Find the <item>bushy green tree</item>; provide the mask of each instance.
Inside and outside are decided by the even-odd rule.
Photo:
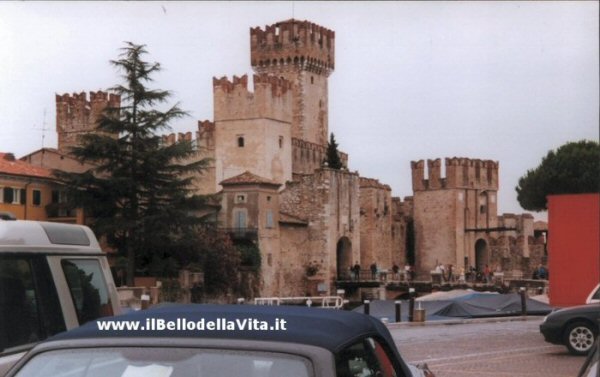
[[[534,169],[528,170],[526,174],[520,178],[516,188],[518,201],[525,210],[540,211],[547,209],[547,195],[558,194],[592,193],[600,192],[600,145],[596,141],[585,141],[571,142],[559,147],[556,151],[552,150],[543,158],[539,166]]]
[[[167,260],[171,266],[182,251],[181,242],[199,220],[194,211],[202,206],[205,198],[193,194],[191,187],[194,174],[206,167],[207,161],[192,158],[196,152],[187,140],[164,146],[158,133],[167,131],[171,122],[188,115],[176,105],[171,106],[167,103],[171,95],[169,91],[152,89],[147,86],[153,81],[152,76],[160,71],[160,64],[145,62],[144,57],[147,53],[145,46],[127,42],[118,60],[110,61],[122,75],[123,83],[110,89],[121,96],[121,103],[119,108],[108,107],[101,116],[97,125],[98,132],[84,135],[80,145],[71,149],[72,156],[85,163],[91,163],[94,167],[83,173],[72,173],[57,171],[56,175],[65,182],[71,200],[93,217],[93,227],[99,236],[105,235],[108,242],[127,258],[126,283],[132,286],[135,271],[146,267],[157,258]]]
[[[336,169],[342,169],[343,165],[339,155],[338,146],[333,133],[331,133],[326,152],[326,156],[325,160],[329,168]]]

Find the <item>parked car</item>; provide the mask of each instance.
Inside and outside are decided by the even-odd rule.
[[[586,300],[586,304],[597,303],[599,303],[600,301],[600,284],[598,284],[592,290],[588,296]]]
[[[116,290],[106,258],[91,230],[85,226],[45,222],[11,220],[11,216],[3,216],[0,222],[0,377],[34,345],[50,336],[103,316],[111,316],[119,313],[119,303]]]
[[[362,377],[373,376],[390,377],[394,376],[415,377],[433,376],[426,366],[415,367],[406,364],[400,355],[386,326],[377,319],[360,313],[314,308],[285,306],[231,305],[207,305],[191,304],[153,308],[87,324],[74,330],[61,334],[37,346],[8,373],[9,377],[60,376],[90,377],[95,376],[146,376],[177,377],[181,376],[258,377]],[[99,330],[99,326],[112,326],[110,330]]]
[[[586,355],[592,347],[599,333],[598,320],[600,317],[600,304],[589,304],[557,310],[548,315],[540,326],[540,330],[547,342],[555,344],[564,344],[572,354],[579,355]]]

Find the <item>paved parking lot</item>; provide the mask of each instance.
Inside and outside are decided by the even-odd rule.
[[[390,326],[393,337],[403,356],[408,362],[415,363],[426,362],[437,377],[479,376],[494,377],[575,377],[584,361],[583,357],[571,356],[564,346],[556,346],[545,342],[539,331],[539,325],[542,320],[541,316],[524,320],[502,321],[462,324],[414,326]]]

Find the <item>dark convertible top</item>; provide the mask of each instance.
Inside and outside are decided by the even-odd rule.
[[[393,341],[387,328],[378,319],[358,313],[336,310],[288,306],[224,305],[211,305],[191,304],[189,305],[174,305],[149,309],[114,317],[103,318],[99,321],[138,321],[142,326],[146,324],[148,319],[161,319],[167,321],[176,321],[181,318],[190,321],[231,321],[247,319],[275,323],[277,319],[284,319],[286,323],[286,331],[268,330],[192,330],[164,330],[144,331],[140,330],[100,331],[95,320],[75,329],[55,336],[50,340],[64,340],[94,338],[140,337],[203,338],[237,339],[292,342],[322,347],[335,353],[359,337],[373,336],[384,340],[397,355]]]

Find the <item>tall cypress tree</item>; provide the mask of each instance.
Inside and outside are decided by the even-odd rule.
[[[199,221],[193,210],[201,208],[205,198],[194,195],[191,189],[194,173],[203,169],[208,161],[192,158],[196,152],[189,141],[182,141],[169,145],[162,145],[158,132],[166,132],[173,120],[184,117],[188,114],[175,105],[162,112],[156,105],[165,105],[171,95],[169,91],[147,88],[152,81],[152,75],[160,71],[160,64],[148,62],[142,59],[147,52],[145,46],[127,42],[118,60],[110,61],[122,75],[123,83],[110,89],[121,96],[121,106],[117,108],[106,107],[97,124],[97,132],[84,135],[79,146],[72,148],[71,154],[81,162],[90,163],[95,166],[84,173],[55,172],[57,176],[64,181],[73,204],[83,207],[93,219],[93,227],[98,235],[105,235],[109,244],[117,249],[127,259],[126,280],[128,285],[132,285],[136,269],[142,268],[157,260],[173,260],[181,250],[179,246],[188,244],[182,240]]]
[[[336,169],[342,169],[343,165],[339,155],[338,149],[338,145],[336,141],[333,132],[330,135],[330,140],[327,147],[326,156],[326,161],[329,168]]]

